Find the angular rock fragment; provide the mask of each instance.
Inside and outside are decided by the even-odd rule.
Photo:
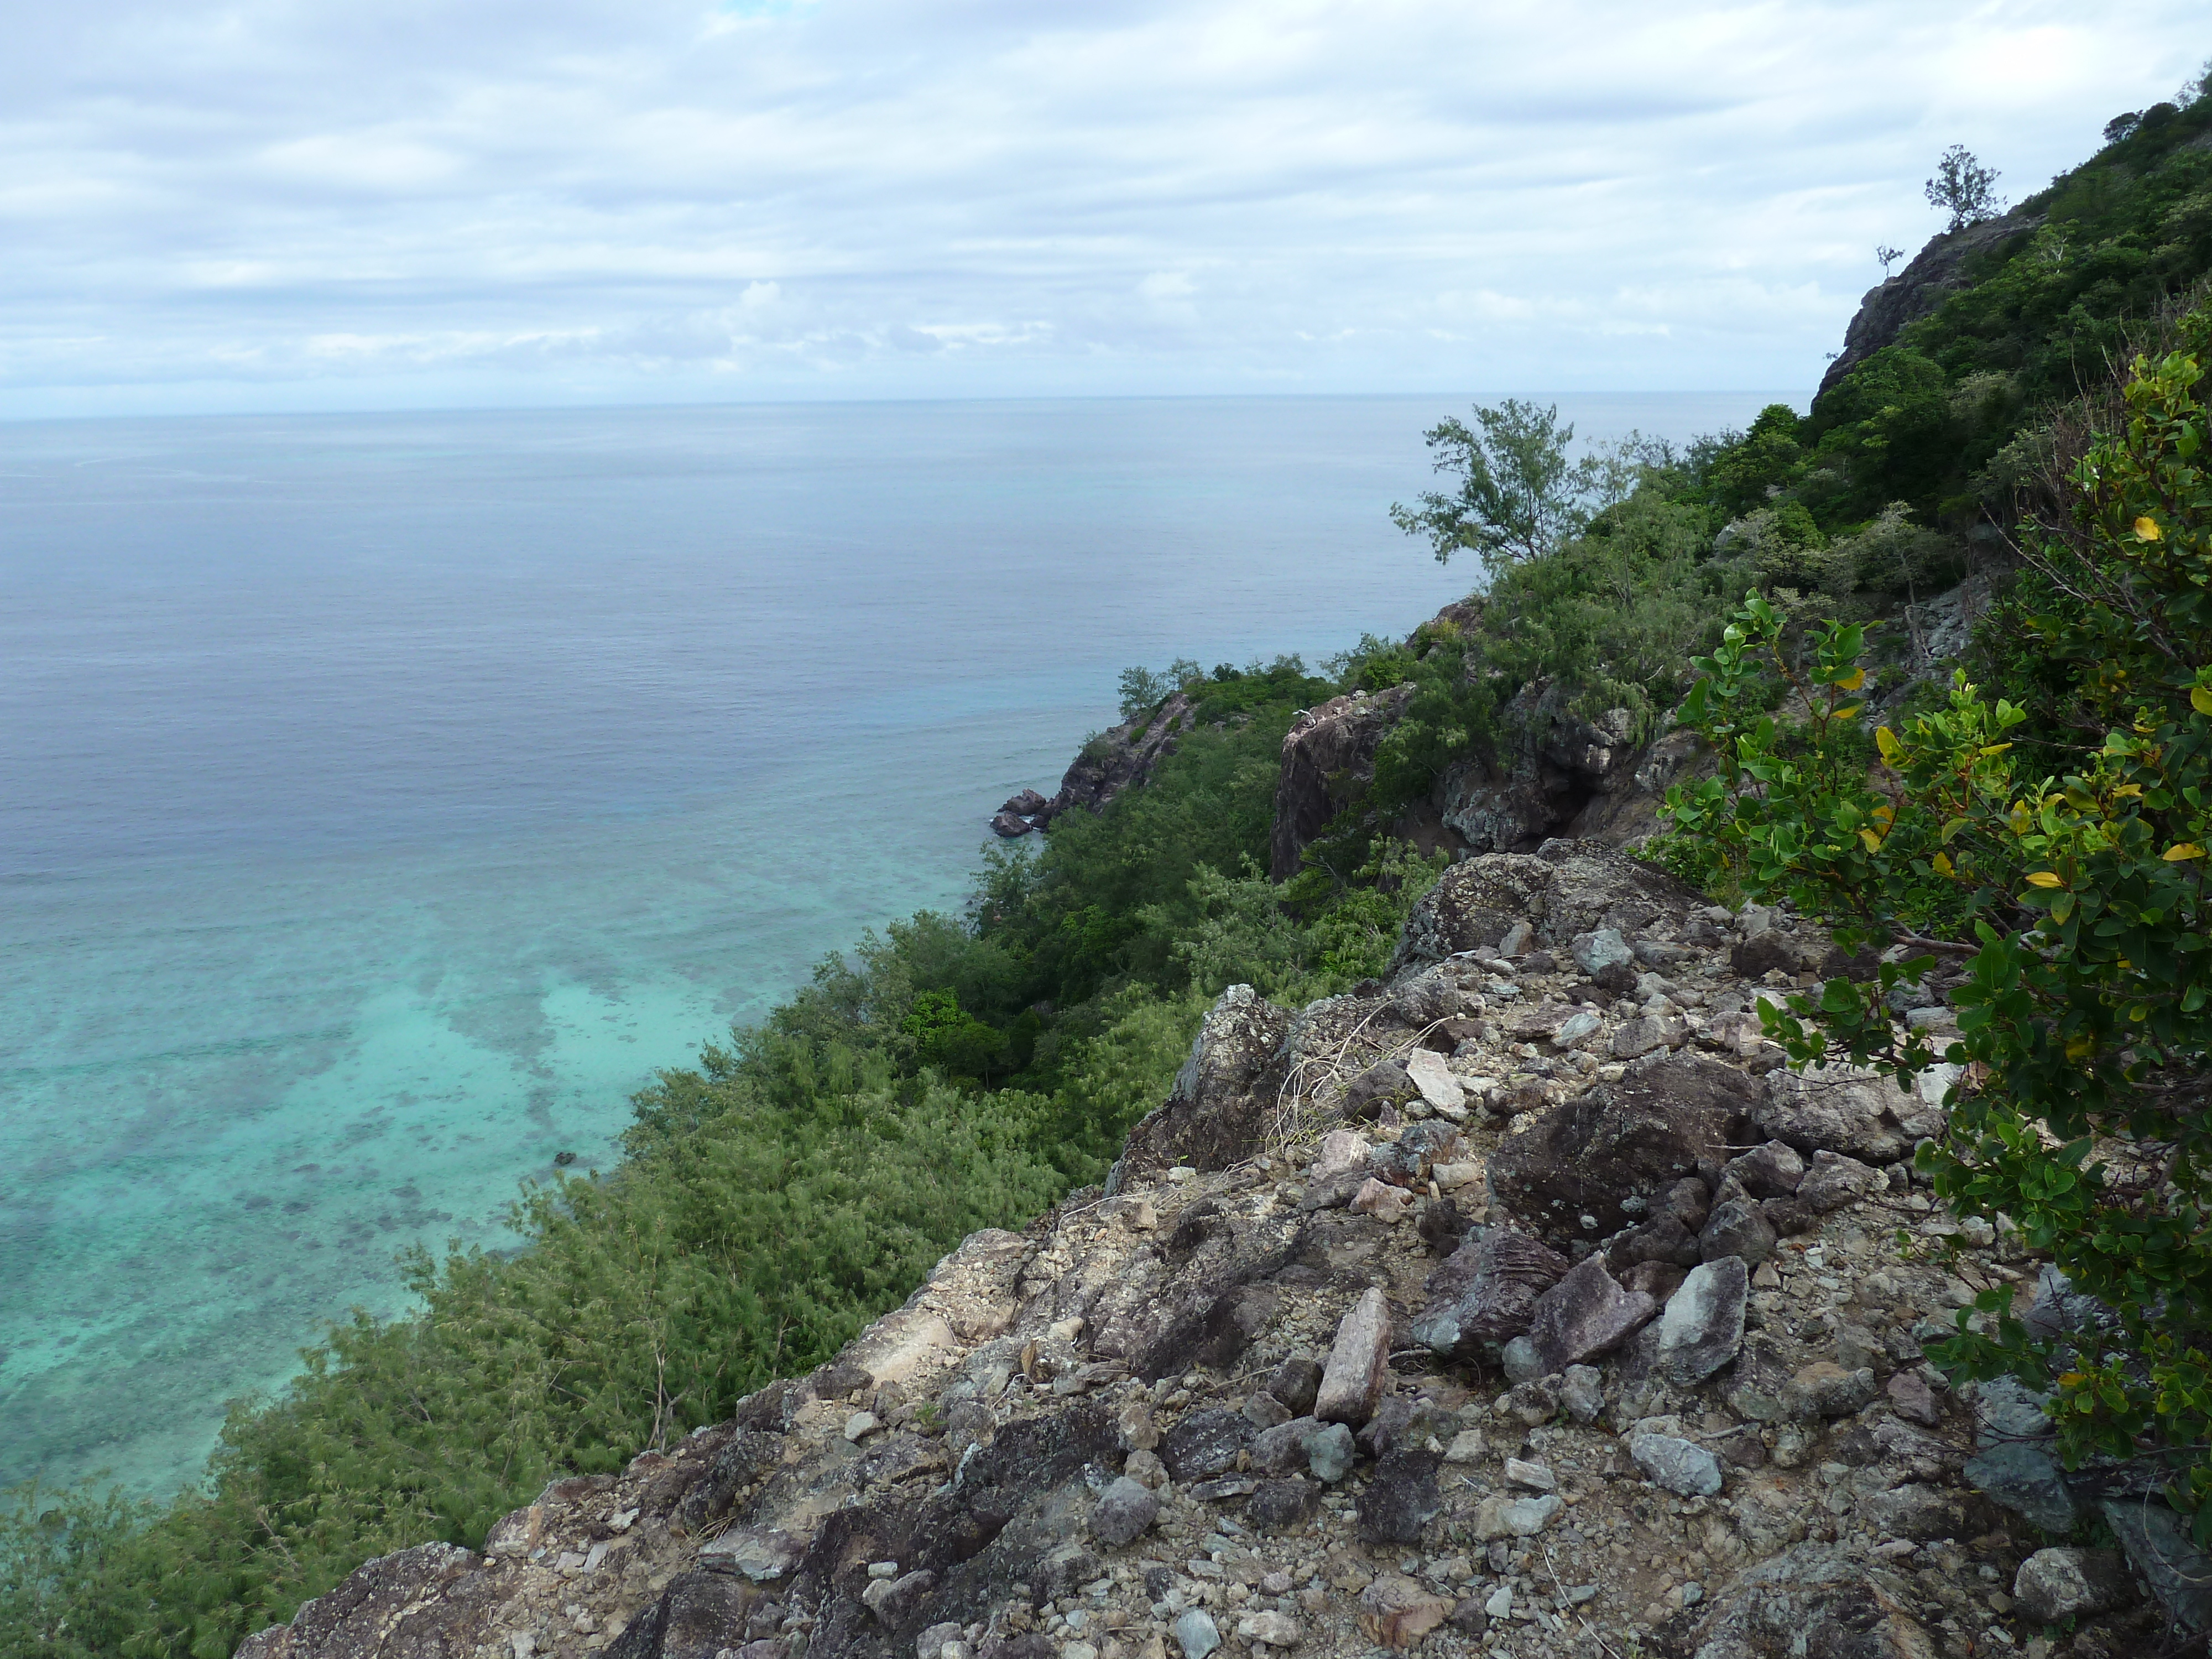
[[[1630,1437],[1629,1449],[1632,1458],[1650,1480],[1663,1489],[1681,1497],[1708,1497],[1719,1493],[1723,1480],[1719,1464],[1712,1454],[1698,1445],[1674,1436],[1643,1432]]]
[[[1504,1340],[1526,1330],[1539,1297],[1566,1274],[1566,1260],[1529,1236],[1507,1228],[1485,1229],[1431,1273],[1427,1282],[1428,1304],[1413,1326],[1412,1337],[1440,1354],[1456,1355],[1469,1352],[1480,1342]]]
[[[1377,1577],[1360,1593],[1361,1628],[1370,1640],[1382,1647],[1409,1649],[1444,1622],[1452,1612],[1453,1602],[1425,1592],[1415,1580],[1400,1574],[1388,1573]]]
[[[1432,1108],[1445,1113],[1463,1112],[1466,1105],[1465,1090],[1442,1055],[1423,1048],[1409,1056],[1407,1064],[1407,1073],[1424,1100]]]
[[[1387,1303],[1381,1290],[1371,1288],[1364,1292],[1340,1324],[1316,1395],[1313,1414],[1322,1421],[1349,1424],[1355,1427],[1366,1422],[1380,1396],[1388,1368],[1390,1322]]]
[[[1094,1509],[1091,1523],[1093,1534],[1109,1545],[1118,1547],[1128,1544],[1152,1526],[1158,1513],[1158,1500],[1152,1491],[1125,1474],[1109,1484]]]
[[[1660,1322],[1656,1364],[1660,1376],[1680,1386],[1693,1386],[1715,1374],[1735,1358],[1743,1339],[1749,1287],[1749,1273],[1740,1257],[1726,1257],[1693,1268],[1667,1304]]]
[[[1733,1176],[1751,1198],[1763,1200],[1795,1195],[1806,1174],[1806,1164],[1795,1149],[1781,1140],[1771,1140],[1730,1160],[1724,1168],[1723,1176]]]
[[[1372,1544],[1401,1544],[1419,1542],[1426,1522],[1442,1510],[1442,1497],[1437,1478],[1440,1454],[1401,1445],[1380,1459],[1357,1504],[1358,1532],[1362,1540]]]
[[[1333,1485],[1344,1479],[1354,1465],[1355,1443],[1352,1430],[1342,1423],[1325,1425],[1304,1443],[1309,1470],[1315,1479],[1325,1485]]]
[[[2059,1547],[2039,1549],[2021,1565],[2011,1593],[2027,1618],[2046,1624],[2103,1613],[2124,1604],[2133,1597],[2124,1559],[2115,1552]]]
[[[1768,1074],[1766,1098],[1753,1109],[1759,1130],[1808,1154],[1826,1151],[1877,1163],[1888,1163],[1907,1152],[1929,1121],[1929,1109],[1898,1085],[1887,1073],[1847,1066],[1820,1066],[1801,1074],[1782,1068]]]
[[[1304,1478],[1291,1477],[1260,1482],[1246,1505],[1245,1516],[1250,1523],[1270,1530],[1281,1530],[1300,1523],[1310,1518],[1319,1506],[1317,1488]]]
[[[1238,1456],[1252,1441],[1253,1428],[1239,1412],[1223,1407],[1210,1407],[1190,1413],[1165,1434],[1158,1452],[1170,1474],[1180,1484],[1223,1474],[1235,1468]]]
[[[1657,1314],[1660,1307],[1651,1297],[1622,1289],[1606,1270],[1601,1255],[1593,1255],[1575,1267],[1536,1301],[1527,1335],[1543,1365],[1543,1374],[1561,1371],[1611,1352]]]
[[[1885,1176],[1878,1170],[1857,1160],[1831,1151],[1815,1152],[1794,1196],[1818,1212],[1826,1212],[1855,1202],[1886,1185]]]
[[[1310,1415],[1322,1375],[1322,1363],[1306,1355],[1297,1355],[1283,1361],[1269,1376],[1266,1390],[1284,1404],[1296,1416]]]
[[[1325,1425],[1310,1416],[1298,1418],[1261,1431],[1250,1443],[1251,1467],[1261,1474],[1283,1475],[1307,1467],[1309,1444]]]
[[[1778,1240],[1778,1232],[1758,1203],[1747,1198],[1728,1199],[1715,1206],[1698,1239],[1701,1259],[1709,1263],[1734,1257],[1754,1265],[1772,1257]]]
[[[1798,1369],[1783,1390],[1782,1405],[1786,1416],[1799,1419],[1840,1417],[1856,1411],[1874,1400],[1878,1388],[1872,1370],[1847,1370],[1831,1361],[1816,1361]]]

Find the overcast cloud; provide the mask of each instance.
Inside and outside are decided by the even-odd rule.
[[[1913,249],[1938,226],[1919,186],[1947,143],[1970,144],[2017,198],[2089,154],[2109,116],[2169,96],[2212,47],[2203,3],[1899,0],[1671,7],[1594,0],[1237,3],[1237,0],[794,0],[704,7],[676,0],[178,1],[143,7],[14,7],[0,78],[0,414],[714,398],[1273,391],[1809,388],[1875,269],[1877,241]]]

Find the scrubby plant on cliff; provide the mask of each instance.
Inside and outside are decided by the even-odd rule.
[[[1962,1066],[1947,1136],[1919,1154],[1942,1195],[1962,1213],[2006,1217],[2114,1317],[2113,1328],[2068,1341],[2032,1337],[2000,1287],[1934,1352],[1956,1371],[1981,1377],[2008,1372],[2051,1389],[2064,1456],[2154,1455],[2166,1460],[2169,1494],[2212,1543],[2212,926],[2204,889],[2212,830],[2212,471],[2200,354],[2136,360],[2120,427],[2095,441],[2071,473],[2070,523],[2030,527],[2033,647],[2064,675],[2069,729],[2029,745],[2026,707],[1957,678],[1945,707],[1874,734],[1881,763],[1869,770],[1860,727],[1863,631],[1833,623],[1793,663],[1775,609],[1753,595],[1711,659],[1685,712],[1723,757],[1721,776],[1669,792],[1676,834],[1723,862],[1748,896],[1784,896],[1834,923],[1839,942],[1887,952],[1876,982],[1831,981],[1769,1022],[1798,1063],[1826,1058],[1883,1066],[1905,1081],[1942,1062]],[[1943,962],[1962,965],[1966,977],[1952,993],[1962,1037],[1940,1053],[1923,1032],[1898,1030],[1883,994]],[[1799,724],[1745,711],[1757,681],[1788,680]],[[2199,313],[2188,333],[2212,339],[2212,314]]]

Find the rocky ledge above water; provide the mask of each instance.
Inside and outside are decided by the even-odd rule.
[[[1754,1006],[1826,967],[1826,946],[1773,911],[1727,912],[1615,853],[1559,842],[1456,866],[1416,910],[1389,981],[1290,1012],[1233,987],[1212,1012],[1170,1099],[1134,1133],[1106,1188],[1077,1194],[1024,1231],[975,1233],[828,1366],[751,1395],[734,1417],[609,1476],[564,1480],[494,1528],[483,1553],[429,1544],[378,1560],[240,1650],[240,1659],[1240,1659],[1283,1651],[1827,1659],[2146,1654],[2207,1620],[2206,1567],[2136,1470],[2062,1471],[2038,1402],[2011,1386],[1953,1389],[1921,1352],[1984,1289],[2004,1286],[2033,1320],[2078,1324],[2097,1316],[2008,1234],[1948,1217],[1911,1176],[1911,1146],[1941,1123],[1941,1101],[1861,1073],[1793,1076],[1762,1039]],[[1941,1029],[1951,1018],[1937,991],[1898,1017]],[[2065,1534],[2098,1519],[2118,1549],[2075,1547]]]

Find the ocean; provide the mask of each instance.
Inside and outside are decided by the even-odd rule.
[[[1388,397],[830,404],[0,424],[0,1483],[99,1476],[159,1496],[197,1478],[232,1397],[278,1389],[329,1320],[406,1305],[394,1253],[410,1243],[509,1243],[504,1212],[524,1181],[612,1163],[632,1091],[786,996],[820,957],[917,908],[957,906],[994,809],[1025,785],[1049,792],[1085,735],[1110,723],[1121,667],[1332,653],[1367,631],[1401,635],[1474,580],[1394,531],[1385,508],[1430,485],[1422,429],[1468,400]],[[1688,435],[1745,423],[1774,393],[1562,398],[1586,435]]]

